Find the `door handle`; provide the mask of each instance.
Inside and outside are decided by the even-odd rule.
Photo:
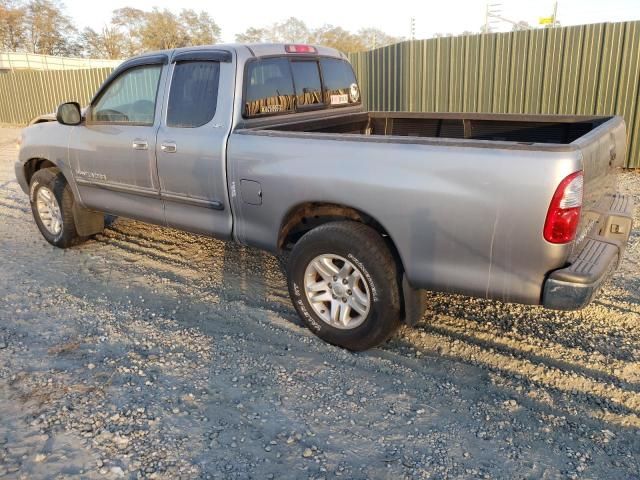
[[[132,148],[138,150],[148,150],[148,143],[146,140],[140,139],[134,139],[132,144]]]
[[[168,141],[170,142],[165,142],[161,144],[161,150],[166,153],[175,153],[177,150],[177,146],[175,142],[172,142]]]

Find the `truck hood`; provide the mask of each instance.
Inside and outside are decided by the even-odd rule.
[[[56,121],[56,114],[54,113],[47,113],[49,114],[44,114],[36,117],[32,119],[29,125],[32,125],[40,123]]]

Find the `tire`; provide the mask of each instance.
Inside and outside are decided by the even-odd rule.
[[[73,213],[74,196],[63,174],[54,168],[38,170],[32,177],[30,185],[30,200],[32,212],[36,223],[43,237],[51,244],[60,248],[67,248],[87,239],[78,235],[75,224]]]
[[[400,323],[401,307],[398,266],[384,240],[376,231],[363,224],[350,221],[339,221],[325,224],[315,228],[304,235],[295,245],[289,257],[287,272],[289,292],[295,308],[304,322],[317,336],[330,343],[354,351],[366,350],[384,342],[395,332]]]

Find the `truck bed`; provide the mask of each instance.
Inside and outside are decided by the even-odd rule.
[[[270,124],[258,128],[278,131],[386,136],[400,136],[424,138],[459,139],[515,142],[525,144],[569,144],[588,133],[612,117],[598,116],[557,116],[494,114],[383,112],[360,112],[321,118],[312,118],[278,123],[276,119],[272,119]]]
[[[285,205],[284,213],[298,205],[316,202],[345,205],[373,218],[388,232],[396,246],[410,284],[417,288],[458,293],[511,302],[541,304],[542,286],[550,272],[575,262],[593,235],[605,230],[607,214],[616,202],[615,172],[625,158],[625,127],[621,117],[505,115],[343,111],[329,114],[326,110],[239,123],[229,139],[228,156],[238,160],[229,163],[233,177],[240,180],[261,174],[260,192],[265,201],[259,212],[243,206],[236,225],[239,241],[273,249],[278,228],[270,219],[282,216],[283,212],[265,212],[265,205]],[[564,244],[550,244],[543,239],[543,228],[551,199],[561,181],[576,170],[584,173],[583,203],[576,241]],[[240,186],[240,195],[251,195]]]

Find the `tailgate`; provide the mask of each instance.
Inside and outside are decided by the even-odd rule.
[[[624,120],[616,116],[605,122],[590,132],[574,141],[572,145],[578,147],[582,155],[584,180],[583,203],[581,218],[573,250],[576,255],[581,251],[590,237],[605,237],[625,244],[631,228],[631,222],[629,216],[632,203],[630,199],[617,193],[616,173],[624,166],[626,155],[626,132]]]
[[[593,300],[601,285],[621,261],[632,227],[633,199],[617,192],[616,173],[623,166],[626,153],[626,135],[624,121],[619,117],[615,117],[571,143],[580,149],[583,159],[584,189],[580,223],[572,252],[565,267],[550,273],[544,285],[542,303],[546,308],[561,309],[581,309]]]

